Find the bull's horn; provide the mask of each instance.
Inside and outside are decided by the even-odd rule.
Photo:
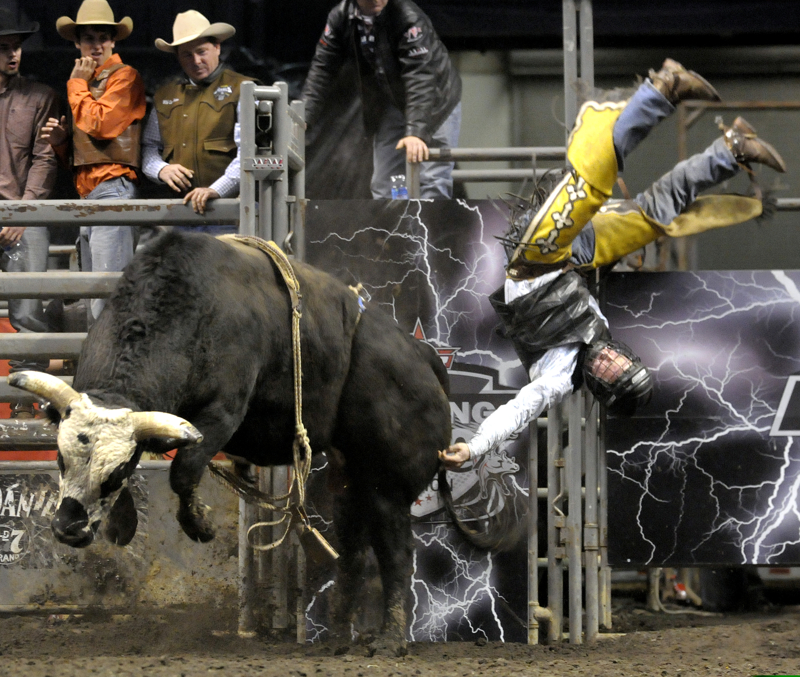
[[[202,442],[203,436],[191,423],[177,416],[162,412],[132,412],[136,441],[154,437],[182,440],[189,442]]]
[[[21,371],[10,374],[7,381],[12,386],[23,389],[49,401],[64,416],[67,406],[72,402],[80,398],[80,394],[65,382],[53,375],[37,371]]]

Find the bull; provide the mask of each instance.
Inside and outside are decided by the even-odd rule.
[[[144,451],[161,453],[177,447],[170,469],[170,486],[180,499],[177,518],[185,534],[205,543],[215,536],[197,487],[209,462],[220,450],[257,466],[291,464],[295,429],[290,296],[274,262],[259,250],[234,240],[221,240],[205,235],[173,232],[162,235],[135,256],[84,343],[72,387],[47,374],[19,371],[9,381],[48,400],[58,429],[59,502],[51,525],[57,540],[70,546],[85,547],[91,544],[103,518],[107,520],[106,535],[120,546],[134,538],[136,511],[127,484]],[[390,317],[373,307],[362,313],[358,297],[346,285],[314,267],[296,261],[294,267],[302,295],[302,415],[313,451],[339,450],[347,485],[336,501],[335,524],[340,547],[337,626],[350,627],[367,549],[371,544],[379,564],[384,598],[383,639],[400,654],[405,650],[405,600],[412,565],[411,503],[431,481],[439,466],[437,451],[449,445],[451,433],[446,371],[435,350],[404,333]]]

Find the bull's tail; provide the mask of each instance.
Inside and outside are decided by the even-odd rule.
[[[486,517],[480,520],[486,525],[485,531],[478,531],[470,528],[456,512],[450,486],[447,480],[445,467],[440,467],[438,474],[438,487],[447,512],[455,527],[462,537],[475,547],[484,550],[499,552],[508,551],[514,548],[526,531],[526,521],[518,519],[514,506],[508,503],[507,508],[491,517]]]

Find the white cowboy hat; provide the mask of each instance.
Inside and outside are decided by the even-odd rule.
[[[235,28],[229,24],[220,22],[212,24],[200,13],[194,10],[190,10],[177,14],[173,27],[173,42],[169,43],[159,38],[155,39],[155,45],[159,50],[167,52],[175,52],[178,46],[202,38],[214,37],[221,42],[229,38],[235,34]]]
[[[116,32],[115,41],[123,40],[131,34],[133,26],[132,18],[126,16],[119,22],[114,21],[113,11],[106,0],[84,0],[78,10],[75,22],[67,16],[60,17],[56,23],[56,29],[62,37],[72,42],[77,42],[76,27],[96,25],[113,26]]]

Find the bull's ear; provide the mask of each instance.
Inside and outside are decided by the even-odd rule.
[[[106,534],[108,540],[119,546],[124,546],[130,543],[136,533],[138,518],[134,501],[130,489],[126,486],[120,492],[109,513]]]
[[[153,438],[172,439],[172,448],[190,443],[200,443],[204,436],[190,423],[184,419],[164,412],[133,412],[131,416],[134,423],[135,437],[138,442]]]

